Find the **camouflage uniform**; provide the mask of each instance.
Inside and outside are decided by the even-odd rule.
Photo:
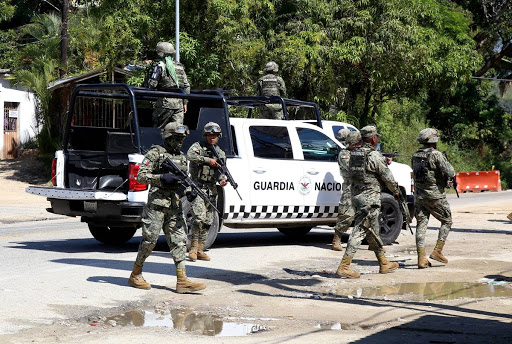
[[[166,64],[166,59],[171,58],[170,56],[175,54],[174,48],[168,43],[173,50],[158,55],[165,57],[156,64],[151,77],[148,82],[148,87],[159,90],[174,88],[180,88],[190,95],[190,85],[183,65],[173,60],[172,63],[174,67],[175,77]],[[184,118],[184,106],[189,101],[176,98],[159,98],[155,103],[152,117],[154,126],[164,128],[167,123],[176,122],[182,125]]]
[[[177,194],[178,184],[169,186],[163,185],[160,179],[160,175],[167,172],[162,169],[162,164],[167,157],[171,158],[181,170],[187,172],[187,163],[185,155],[178,150],[171,154],[163,146],[153,146],[146,155],[140,167],[137,177],[137,182],[145,184],[151,184],[148,197],[148,201],[143,211],[142,228],[142,240],[140,244],[136,262],[137,265],[142,266],[147,257],[150,255],[158,239],[161,230],[163,230],[177,269],[185,267],[186,249],[186,233],[180,198]]]
[[[187,278],[185,268],[186,246],[186,238],[185,226],[180,199],[176,191],[181,185],[181,177],[175,173],[171,173],[164,165],[164,161],[168,158],[173,161],[181,171],[187,173],[187,162],[184,154],[180,152],[183,141],[189,131],[186,126],[175,123],[168,123],[162,132],[162,136],[164,140],[164,147],[156,145],[151,148],[145,156],[140,166],[137,176],[137,182],[143,184],[150,184],[148,201],[143,211],[142,228],[142,238],[132,272],[128,281],[129,285],[141,289],[151,289],[151,285],[145,281],[142,275],[142,268],[145,261],[155,246],[162,228],[175,263],[177,280],[176,293],[196,292],[205,288],[206,284],[192,282]]]
[[[417,141],[426,145],[413,154],[412,161],[415,188],[414,197],[417,224],[416,229],[416,243],[420,260],[425,249],[425,235],[430,215],[432,214],[441,224],[438,236],[438,242],[435,250],[439,248],[439,254],[451,228],[452,222],[450,207],[446,198],[445,189],[448,179],[455,177],[455,170],[443,154],[432,147],[429,147],[428,143],[436,144],[438,139],[439,133],[434,129],[428,128],[421,131]],[[429,264],[428,261],[423,261],[422,268]],[[436,257],[431,255],[431,258],[438,260]]]
[[[341,234],[348,230],[354,219],[355,212],[351,200],[351,182],[349,172],[350,151],[348,147],[351,143],[347,138],[346,141],[340,141],[347,147],[340,150],[338,157],[338,162],[340,170],[340,173],[343,179],[342,192],[339,203],[337,221],[334,230]]]
[[[350,270],[349,266],[362,241],[366,237],[370,247],[375,253],[381,266],[380,273],[386,273],[399,267],[397,263],[389,263],[384,255],[383,244],[379,235],[380,227],[379,222],[381,185],[387,187],[394,195],[398,195],[398,186],[383,156],[375,148],[372,144],[366,142],[361,146],[351,151],[349,165],[349,177],[352,183],[351,188],[352,204],[355,209],[355,224],[350,235],[346,250],[336,274],[346,277],[359,278],[359,273]],[[368,126],[361,129],[362,138],[378,135],[375,126]]]
[[[209,166],[209,159],[215,159],[214,155],[210,150],[207,143],[203,141],[192,144],[187,153],[187,158],[190,162],[190,172],[191,178],[210,198],[213,204],[216,204],[218,195],[216,182],[227,178],[223,175],[219,175],[216,169]],[[196,197],[192,202],[191,210],[194,218],[192,226],[192,240],[197,239],[201,242],[205,243],[209,228],[213,224],[215,210],[200,197]],[[225,160],[225,154],[218,146],[214,146],[221,159]]]
[[[264,71],[267,73],[259,78],[257,84],[257,88],[259,96],[279,96],[284,97],[286,93],[286,88],[284,80],[279,76],[275,74],[278,72],[278,65],[272,61],[266,64]],[[266,104],[260,108],[261,118],[272,119],[282,119],[283,115],[282,104]]]
[[[355,224],[349,239],[346,254],[351,257],[354,256],[362,241],[366,237],[372,249],[376,252],[381,252],[383,245],[379,235],[380,227],[379,223],[381,184],[383,184],[394,194],[398,194],[397,184],[383,156],[370,144],[364,143],[362,147],[354,149],[351,153],[350,160],[350,177],[352,184],[351,190],[352,196],[352,204],[355,209]],[[358,166],[357,161],[364,163]]]

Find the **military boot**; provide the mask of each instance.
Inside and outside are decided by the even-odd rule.
[[[145,290],[151,289],[151,285],[145,281],[142,275],[142,266],[136,265],[138,264],[134,264],[133,270],[129,278],[128,283],[130,286],[141,289],[147,289]]]
[[[380,265],[379,273],[384,274],[391,272],[392,272],[398,268],[399,266],[397,262],[389,262],[385,256],[383,251],[378,253],[376,251],[375,253]]]
[[[431,267],[431,264],[426,257],[425,250],[425,248],[421,247],[422,248],[418,247],[417,249],[418,261],[418,268],[421,269]]]
[[[349,266],[350,266],[352,259],[353,258],[345,255],[344,255],[338,268],[336,272],[337,275],[348,278],[355,279],[360,277],[360,273],[355,271],[351,270]]]
[[[210,257],[203,251],[204,249],[205,243],[201,241],[199,243],[198,241],[197,258],[199,260],[210,261]]]
[[[192,239],[191,244],[191,246],[189,252],[189,259],[193,261],[196,261],[197,259],[198,239]]]
[[[332,250],[337,251],[342,251],[341,239],[341,235],[336,229],[332,240]]]
[[[176,271],[177,278],[176,291],[178,293],[182,293],[193,292],[205,289],[207,284],[203,283],[197,283],[193,282],[187,278],[186,273],[184,268],[177,268]]]
[[[448,263],[448,259],[442,254],[442,250],[444,246],[445,242],[440,240],[437,240],[436,246],[430,256],[430,258],[440,262],[446,264]]]

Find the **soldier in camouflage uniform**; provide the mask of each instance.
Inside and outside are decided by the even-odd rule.
[[[156,64],[148,81],[148,87],[159,90],[173,88],[182,88],[186,93],[190,94],[190,86],[184,68],[182,64],[174,60],[176,51],[171,43],[165,42],[158,42],[156,49],[157,53],[161,60]],[[184,115],[187,110],[187,100],[175,98],[159,98],[154,105],[153,118],[153,125],[163,129],[167,123],[176,122],[183,125]]]
[[[388,261],[384,254],[383,244],[378,233],[380,228],[379,222],[381,185],[385,186],[398,198],[398,186],[383,156],[375,149],[380,137],[375,126],[366,126],[360,130],[364,145],[351,151],[349,163],[349,177],[352,184],[351,188],[352,204],[355,209],[355,224],[350,236],[346,251],[336,272],[339,276],[351,278],[359,278],[360,274],[350,269],[351,262],[362,241],[366,237],[371,249],[375,252],[380,265],[379,273],[387,273],[398,269],[398,263]]]
[[[351,191],[350,193],[351,184],[349,174],[349,168],[350,152],[361,139],[361,134],[357,131],[351,131],[348,129],[342,129],[338,131],[337,138],[346,148],[341,150],[338,156],[338,162],[341,176],[343,177],[342,192],[339,203],[338,210],[338,215],[336,224],[334,228],[335,232],[332,243],[332,249],[336,251],[342,251],[341,240],[341,235],[348,230],[354,219],[355,212],[351,200]]]
[[[445,264],[449,262],[442,253],[445,242],[451,228],[452,222],[450,207],[446,199],[445,190],[448,180],[455,176],[455,172],[453,167],[442,153],[436,150],[439,137],[439,132],[435,129],[427,128],[420,131],[417,141],[424,146],[412,155],[413,174],[415,187],[414,194],[414,200],[415,204],[417,225],[416,230],[416,242],[418,258],[418,268],[422,269],[431,266],[425,254],[425,235],[430,215],[431,213],[441,224],[436,245],[430,256],[430,258]]]
[[[279,96],[284,97],[286,93],[286,88],[284,80],[279,76],[277,75],[278,69],[278,64],[272,61],[267,63],[264,69],[265,74],[258,79],[257,86],[258,94],[261,96]],[[260,108],[261,118],[274,119],[282,119],[283,115],[282,104],[266,104]]]
[[[143,289],[150,289],[151,285],[145,281],[142,275],[142,268],[146,259],[151,253],[156,244],[161,230],[163,230],[175,264],[177,278],[176,291],[180,293],[191,292],[201,290],[207,286],[203,283],[196,283],[187,279],[185,268],[186,248],[186,232],[181,203],[177,191],[181,184],[181,180],[178,176],[163,170],[162,165],[166,158],[172,159],[181,170],[187,172],[187,164],[186,157],[180,151],[183,141],[188,133],[188,127],[173,122],[168,124],[161,133],[164,139],[164,147],[155,144],[146,154],[141,164],[137,177],[138,182],[144,184],[151,184],[148,197],[148,201],[143,211],[142,228],[142,238],[133,269],[128,282],[133,287]]]
[[[215,149],[221,159],[225,161],[226,157],[224,152],[216,145],[221,135],[221,128],[217,123],[209,122],[204,127],[203,131],[204,141],[194,143],[189,149],[187,153],[187,158],[190,163],[190,171],[191,179],[209,196],[212,203],[216,204],[217,200],[217,181],[222,188],[227,184],[227,177],[223,174],[219,174],[217,170],[221,165],[217,161],[215,156],[211,149]],[[209,261],[210,257],[204,252],[205,243],[209,229],[213,222],[215,210],[200,197],[196,197],[192,202],[191,206],[191,210],[193,217],[191,247],[189,253],[189,258],[194,262],[196,259]]]

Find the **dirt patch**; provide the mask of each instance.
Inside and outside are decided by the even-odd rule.
[[[36,185],[40,185],[48,183],[51,177],[51,162],[42,159],[38,157],[36,152],[31,151],[24,154],[18,159],[0,160],[0,178],[3,179],[26,183]]]

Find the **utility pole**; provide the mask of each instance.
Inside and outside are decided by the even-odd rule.
[[[61,58],[62,68],[59,69],[60,77],[62,77],[66,74],[67,60],[67,56],[68,38],[67,34],[68,24],[69,0],[63,0],[63,4],[61,14]]]
[[[180,60],[179,49],[179,0],[176,0],[175,3],[175,13],[176,11],[175,18],[175,27],[176,37],[175,42],[176,58],[176,62],[179,62]]]

